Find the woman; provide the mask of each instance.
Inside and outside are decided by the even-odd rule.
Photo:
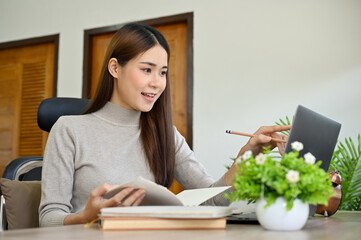
[[[215,182],[196,159],[184,139],[173,126],[171,112],[171,99],[168,78],[169,47],[164,37],[154,28],[137,24],[127,24],[116,33],[107,50],[96,95],[85,115],[61,117],[53,127],[49,136],[44,156],[42,183],[42,197],[39,209],[41,226],[62,225],[84,223],[94,220],[102,207],[139,205],[146,194],[143,189],[126,188],[110,199],[104,200],[101,196],[117,184],[121,184],[141,176],[169,188],[174,178],[185,188],[195,188],[230,185],[236,169],[235,165],[220,179]],[[281,137],[274,132],[287,130],[288,127],[271,126],[260,128],[255,135],[241,150],[239,155],[249,149],[255,153],[261,151],[263,144],[276,146],[271,137]],[[208,204],[227,205],[228,201],[221,196],[216,196]]]

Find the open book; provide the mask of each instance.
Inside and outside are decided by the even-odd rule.
[[[205,188],[185,190],[180,193],[176,195],[171,192],[167,188],[145,179],[141,177],[134,180],[122,185],[115,188],[109,191],[103,195],[103,198],[108,199],[115,195],[125,187],[141,188],[145,189],[146,193],[145,197],[140,205],[163,205],[186,206],[197,206],[211,198],[217,195],[231,187],[229,186],[221,187]]]

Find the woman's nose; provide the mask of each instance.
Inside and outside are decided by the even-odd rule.
[[[162,80],[160,75],[158,74],[154,74],[151,76],[150,85],[153,87],[158,87],[160,84]]]

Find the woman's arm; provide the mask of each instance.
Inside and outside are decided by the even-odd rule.
[[[75,140],[71,130],[71,124],[65,119],[62,116],[53,126],[48,138],[44,155],[42,171],[42,195],[39,210],[39,220],[40,226],[50,226],[63,225],[64,218],[70,213],[72,206],[70,202],[72,197],[74,169],[74,156],[75,148],[74,144]]]
[[[176,156],[175,177],[178,182],[186,189],[198,188],[213,187],[228,185],[231,186],[233,177],[236,171],[236,167],[235,164],[216,182],[206,171],[203,165],[197,161],[193,152],[189,147],[182,135],[175,129],[176,145]],[[285,139],[284,135],[277,134],[276,132],[289,130],[291,126],[271,126],[269,127],[261,127],[255,134],[256,136],[250,139],[246,145],[240,150],[238,156],[242,155],[246,150],[252,150],[256,155],[263,150],[263,146],[270,145],[272,149],[276,146],[278,146],[281,152],[283,150],[283,146],[271,141],[271,137]],[[222,193],[209,200],[204,204],[209,205],[229,205],[229,200],[224,198]]]

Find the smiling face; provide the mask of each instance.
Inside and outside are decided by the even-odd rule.
[[[114,88],[110,102],[130,110],[135,110],[145,112],[147,112],[151,110],[154,104],[166,87],[166,78],[168,67],[167,60],[168,58],[167,53],[164,48],[159,45],[156,45],[143,53],[132,59],[124,66],[120,66],[115,58],[110,58],[108,65],[108,69],[114,80]]]

